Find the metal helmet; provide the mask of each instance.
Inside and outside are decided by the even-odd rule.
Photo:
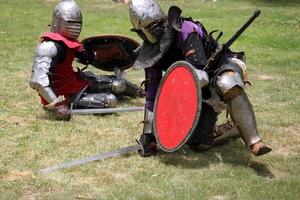
[[[164,29],[163,25],[166,19],[166,15],[165,14],[161,8],[155,0],[131,0],[129,7],[130,7],[130,19],[134,28],[133,31],[137,32],[141,38],[150,42],[150,43],[154,43],[158,40],[159,40],[162,34]]]
[[[81,11],[79,7],[74,0],[63,0],[58,4],[57,4],[53,11],[52,23],[51,27],[51,31],[57,33],[61,34],[63,36],[72,40],[76,40],[79,36],[82,28],[82,16]]]

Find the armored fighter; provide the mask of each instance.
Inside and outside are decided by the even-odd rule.
[[[79,71],[75,72],[72,67],[72,63],[75,58],[79,59],[81,63],[88,64],[92,62],[96,59],[97,53],[86,51],[78,40],[82,27],[82,14],[80,9],[74,0],[63,0],[57,4],[53,11],[51,31],[43,33],[40,39],[41,41],[37,46],[33,62],[31,79],[29,82],[30,87],[38,92],[42,103],[47,110],[52,110],[57,120],[69,120],[71,116],[70,109],[71,102],[75,108],[104,108],[115,107],[117,103],[117,96],[123,96],[136,97],[143,96],[143,90],[124,79],[117,76],[105,76],[107,75],[96,76],[91,72]]]
[[[185,60],[197,69],[205,71],[208,76],[207,80],[208,84],[202,88],[202,95],[203,99],[199,125],[195,130],[188,144],[192,150],[200,150],[204,147],[210,148],[213,144],[213,132],[217,119],[218,114],[226,108],[229,112],[230,116],[238,130],[240,135],[246,146],[256,156],[262,155],[270,152],[271,148],[263,143],[260,135],[257,129],[255,117],[252,106],[244,90],[246,82],[248,82],[246,65],[243,59],[244,55],[231,52],[229,49],[226,53],[226,59],[222,63],[212,70],[205,69],[209,58],[217,49],[219,45],[216,40],[206,30],[200,22],[196,22],[191,18],[186,18],[181,16],[181,10],[177,7],[171,7],[167,16],[155,0],[133,0],[129,3],[130,17],[133,27],[132,31],[136,32],[143,40],[143,44],[137,49],[138,56],[133,67],[145,69],[146,79],[146,105],[144,117],[144,127],[139,142],[143,147],[143,151],[139,152],[141,156],[149,156],[156,152],[156,139],[153,133],[153,108],[157,91],[162,78],[162,72],[166,70],[176,61],[181,60]]]

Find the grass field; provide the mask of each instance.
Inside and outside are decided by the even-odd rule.
[[[232,141],[225,145],[203,153],[193,153],[186,147],[175,153],[159,153],[156,157],[142,158],[135,154],[124,157],[117,157],[44,175],[37,173],[39,169],[77,158],[88,156],[133,144],[135,138],[139,137],[143,127],[139,123],[143,117],[143,112],[98,116],[75,116],[68,122],[60,122],[49,118],[40,105],[38,95],[27,85],[31,72],[32,59],[38,36],[48,29],[47,25],[51,22],[52,10],[57,1],[53,0],[0,0],[0,98],[0,199],[6,200],[13,199],[204,199],[212,200],[245,199],[281,199],[295,200],[300,199],[300,70],[300,2],[296,0],[178,0],[160,1],[165,11],[171,5],[179,5],[184,11],[184,16],[191,16],[205,24],[208,30],[218,29],[223,31],[224,35],[221,41],[225,42],[252,14],[257,7],[263,13],[232,47],[234,51],[245,50],[250,78],[253,86],[246,89],[254,106],[259,130],[266,143],[273,147],[273,152],[263,157],[253,157],[240,140]],[[80,39],[94,35],[115,33],[127,35],[139,41],[138,37],[129,31],[131,25],[128,16],[128,8],[122,4],[115,4],[108,0],[78,0],[84,16],[84,27]],[[128,79],[139,84],[144,76],[142,71],[128,70]],[[143,106],[144,99],[122,102],[119,106]],[[104,72],[89,67],[96,73]]]

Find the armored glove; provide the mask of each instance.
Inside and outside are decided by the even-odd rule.
[[[60,105],[55,105],[54,110],[53,108],[54,114],[54,115],[57,120],[68,121],[71,119],[71,112],[68,106],[67,106],[63,104],[58,104]]]
[[[69,121],[71,117],[71,112],[68,106],[70,102],[70,99],[66,98],[62,95],[58,97],[52,102],[47,105],[45,105],[45,108],[53,112],[54,115],[57,120]]]

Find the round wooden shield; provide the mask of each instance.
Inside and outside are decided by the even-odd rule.
[[[132,39],[126,36],[118,35],[98,35],[100,36],[95,36],[87,38],[82,41],[84,48],[89,54],[93,54],[93,56],[88,56],[94,59],[90,61],[91,65],[99,69],[106,71],[114,71],[114,68],[117,67],[123,70],[130,68],[133,64],[136,58],[134,51],[139,45],[139,43]]]
[[[165,73],[160,84],[156,97],[154,109],[154,133],[157,141],[161,149],[167,152],[172,152],[177,150],[183,146],[189,139],[197,125],[200,116],[202,97],[201,88],[199,79],[192,65],[184,61],[177,61]]]

